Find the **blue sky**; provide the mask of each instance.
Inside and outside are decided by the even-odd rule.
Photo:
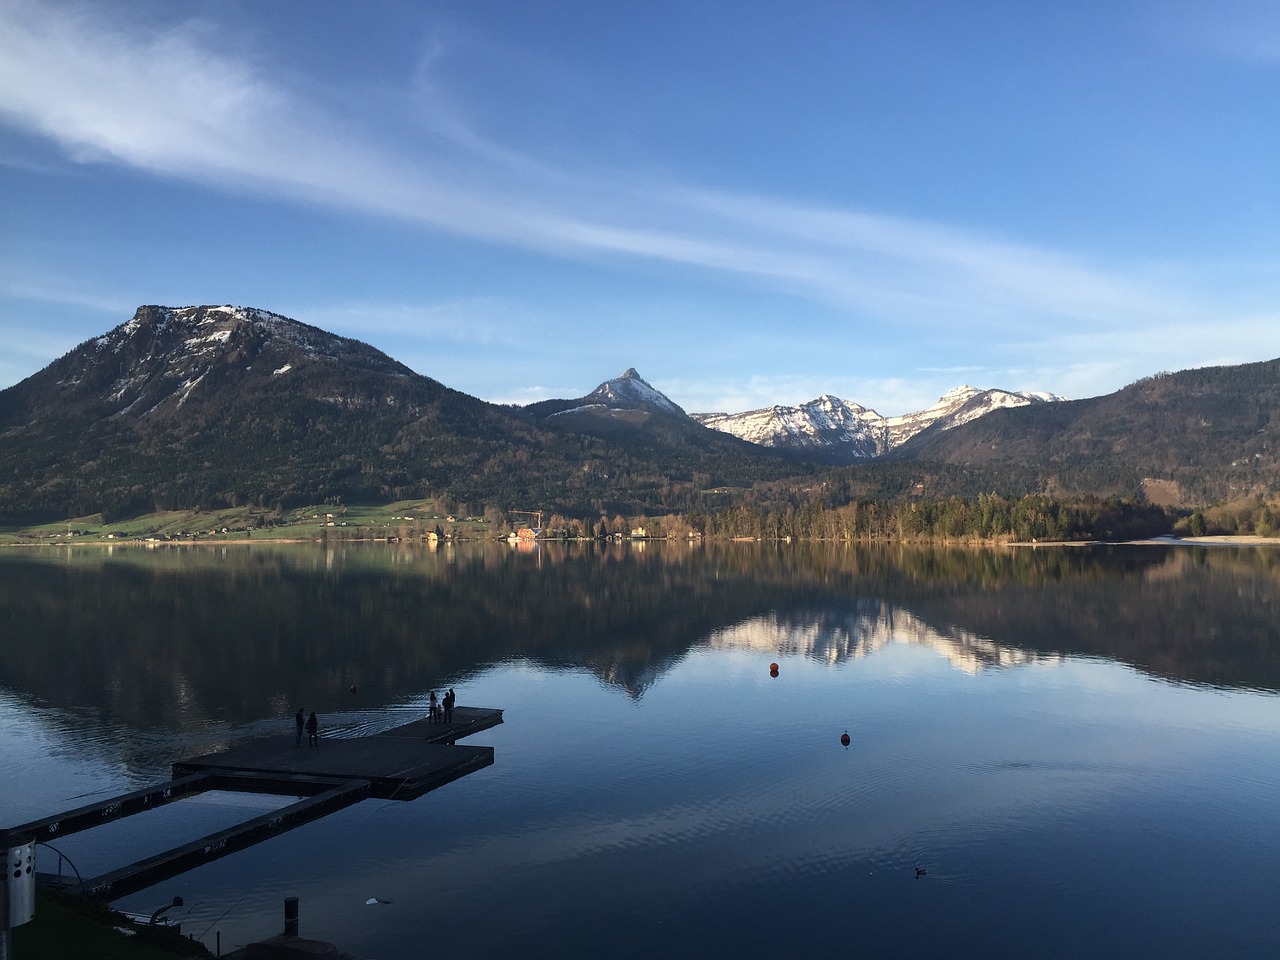
[[[334,3],[0,1],[0,387],[16,383],[81,342],[127,320],[139,304],[229,303],[265,308],[375,345],[420,372],[473,395],[504,403],[582,395],[631,366],[688,411],[735,411],[835,394],[890,416],[922,408],[959,383],[1093,397],[1158,371],[1280,357],[1280,6],[1268,0],[1071,0],[1067,2],[650,2],[429,0]]]

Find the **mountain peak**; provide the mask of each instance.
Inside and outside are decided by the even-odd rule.
[[[325,369],[329,378],[344,370],[386,376],[398,381],[413,375],[410,370],[374,348],[262,309],[227,305],[184,306],[144,305],[126,322],[75,349],[41,374],[50,376],[67,402],[92,402],[111,415],[134,419],[172,414],[203,397],[213,403],[225,403],[225,390],[286,377],[292,382],[305,369],[311,377]]]
[[[887,418],[874,411],[826,393],[798,407],[776,406],[738,414],[692,414],[703,425],[767,447],[786,450],[838,464],[863,461],[883,455],[934,424],[945,431],[996,409],[1062,399],[1047,393],[1017,393],[998,389],[984,390],[965,384],[947,391],[930,409]]]
[[[775,449],[788,451],[834,464],[844,464],[872,458],[884,450],[883,418],[874,412],[829,394],[825,394],[798,407],[777,405],[739,414],[707,413],[692,414],[693,418],[707,427],[734,435],[744,440]]]
[[[603,383],[583,400],[583,404],[601,404],[615,408],[630,408],[646,406],[656,407],[666,412],[684,416],[684,410],[642,378],[636,369],[632,367],[627,369],[621,376]]]

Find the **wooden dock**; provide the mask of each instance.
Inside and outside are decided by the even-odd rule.
[[[453,723],[430,723],[424,718],[375,735],[340,739],[320,738],[317,746],[297,746],[290,734],[249,742],[223,751],[176,762],[173,766],[174,777],[202,773],[234,778],[235,785],[228,789],[290,795],[299,784],[320,779],[324,782],[366,780],[371,784],[369,795],[375,798],[409,800],[493,763],[493,747],[455,745],[456,740],[502,723],[502,710],[455,707]]]
[[[173,763],[173,780],[12,828],[45,842],[209,790],[262,793],[303,798],[291,805],[80,883],[81,891],[106,899],[119,898],[367,798],[408,801],[494,763],[493,747],[456,745],[457,740],[504,722],[501,709],[457,707],[451,724],[420,719],[378,734],[345,738],[320,738],[317,746],[296,746],[293,734],[258,739],[218,752]],[[61,879],[41,874],[43,883],[58,883]]]

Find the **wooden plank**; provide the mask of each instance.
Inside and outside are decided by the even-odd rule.
[[[431,722],[425,717],[375,735],[379,737],[412,737],[435,743],[452,743],[478,732],[504,723],[502,709],[466,707],[456,707],[453,713],[453,723]]]
[[[99,876],[85,882],[84,887],[88,895],[107,899],[117,899],[237,851],[369,797],[371,784],[364,780],[353,780],[331,787],[323,792],[288,806]]]
[[[227,778],[223,789],[298,795],[312,792],[307,784],[317,779],[368,779],[372,784],[372,796],[384,799],[413,799],[431,789],[493,763],[494,752],[492,747],[431,744],[418,741],[399,742],[371,737],[342,741],[329,741],[296,757],[292,745],[274,749],[270,743],[245,744],[222,753],[189,759],[175,764],[175,771],[191,771]]]
[[[408,801],[418,798],[424,794],[494,763],[494,749],[490,747],[466,746],[449,746],[440,748],[449,753],[443,759],[448,762],[417,768],[412,775],[404,778],[398,785],[384,793],[380,792],[374,795],[380,798]],[[389,783],[375,785],[378,790],[390,787]]]
[[[255,793],[268,795],[305,797],[314,796],[351,779],[366,779],[341,776],[321,776],[251,771],[222,770],[210,767],[205,775],[210,785],[209,789],[240,793]]]
[[[211,789],[204,774],[198,771],[188,773],[166,782],[134,791],[28,823],[11,829],[34,835],[37,842],[48,842],[56,837],[65,836],[172,802]]]
[[[89,880],[82,885],[89,894],[114,900],[367,798],[410,800],[494,763],[493,747],[457,745],[456,740],[503,723],[502,709],[458,707],[450,723],[433,723],[424,718],[375,735],[336,739],[322,738],[317,746],[297,746],[292,736],[270,737],[238,745],[226,750],[173,763],[173,780],[32,822],[15,828],[45,841],[150,809],[196,793],[214,789],[305,797],[296,803]],[[53,877],[41,877],[43,882],[56,882]]]
[[[309,779],[368,779],[373,785],[372,796],[385,799],[411,799],[452,780],[493,763],[493,747],[431,743],[418,738],[371,736],[339,740],[322,740],[318,746],[297,748],[288,736],[242,743],[225,751],[179,761],[173,767],[175,773],[235,774],[238,785],[230,789],[289,793],[291,784],[305,784]]]

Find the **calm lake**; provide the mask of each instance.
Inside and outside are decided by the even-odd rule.
[[[835,956],[1246,957],[1280,952],[1275,886],[1280,854],[1280,549],[1170,546],[965,550],[813,544],[649,544],[425,547],[308,545],[17,550],[0,552],[0,825],[13,825],[169,778],[171,761],[261,736],[291,737],[298,706],[319,713],[322,737],[355,737],[424,716],[429,691],[455,687],[460,705],[504,708],[505,723],[468,740],[496,748],[494,764],[412,802],[369,800],[116,902],[117,908],[148,914],[181,895],[181,928],[224,950],[280,932],[285,896],[300,897],[301,931],[363,958],[634,958]],[[289,801],[217,792],[55,842],[85,878],[188,841]],[[57,857],[41,847],[38,869],[57,870]]]

